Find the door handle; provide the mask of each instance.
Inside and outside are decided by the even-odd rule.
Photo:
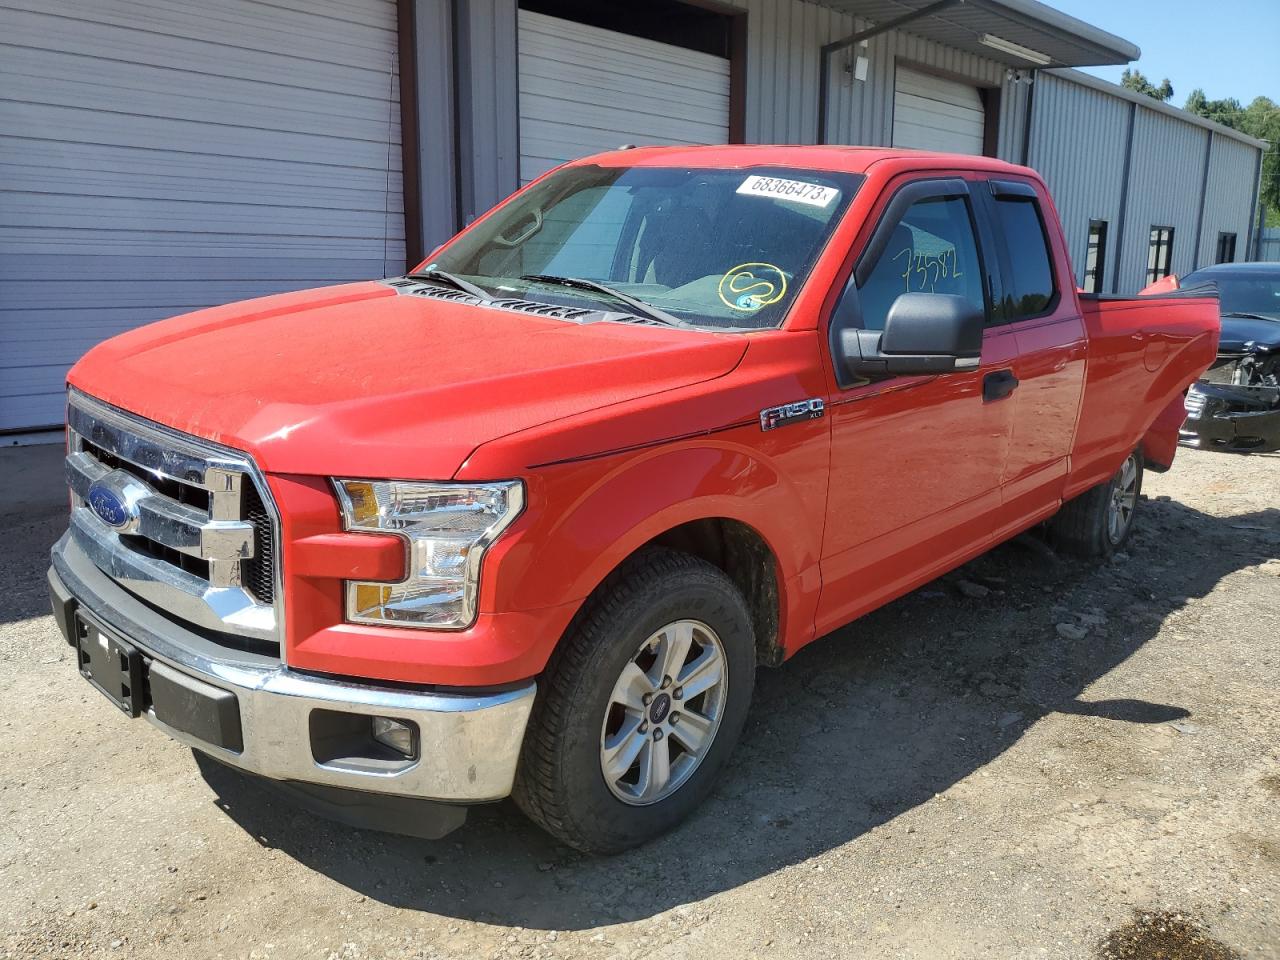
[[[1011,370],[1006,369],[993,372],[986,375],[983,380],[983,403],[992,402],[1009,396],[1020,383]]]

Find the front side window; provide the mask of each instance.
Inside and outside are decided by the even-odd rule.
[[[1174,228],[1165,226],[1152,226],[1150,232],[1147,278],[1148,285],[1170,275],[1171,269]]]
[[[863,328],[881,331],[893,302],[902,294],[917,292],[960,295],[981,312],[986,312],[982,270],[968,200],[963,197],[936,197],[919,200],[909,207],[893,230],[892,237],[863,285],[857,289]]]
[[[717,169],[581,166],[557,171],[447,245],[426,268],[450,272],[496,298],[509,297],[637,315],[635,310],[606,292],[557,284],[555,278],[591,281],[657,309],[683,323],[714,329],[760,329],[778,327],[863,179],[858,175],[786,168]]]
[[[1082,286],[1086,293],[1101,293],[1103,289],[1106,259],[1106,250],[1108,227],[1108,222],[1103,220],[1090,220]]]
[[[1030,197],[1016,196],[996,196],[993,205],[996,231],[1003,236],[1009,259],[1010,274],[1005,283],[1005,295],[997,310],[998,318],[1010,322],[1042,315],[1056,303],[1056,287],[1048,238],[1038,201]]]

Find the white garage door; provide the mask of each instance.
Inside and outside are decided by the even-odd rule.
[[[945,152],[982,155],[984,142],[985,112],[979,91],[973,86],[898,66],[896,71],[893,137],[893,146]]]
[[[280,291],[403,271],[404,257],[394,0],[220,0],[215,4],[180,0],[0,0],[0,244],[0,433],[62,423],[62,383],[68,366],[95,342],[140,324],[197,308]]]
[[[720,57],[522,10],[519,14],[520,176],[524,184],[566,160],[632,143],[637,145],[723,143],[729,138],[729,60]]]

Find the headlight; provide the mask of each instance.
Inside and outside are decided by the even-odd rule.
[[[524,490],[521,481],[469,484],[352,480],[334,480],[347,530],[400,535],[407,543],[407,578],[399,583],[347,581],[346,618],[350,622],[438,629],[462,629],[475,621],[481,561],[489,545],[520,513],[524,504]]]

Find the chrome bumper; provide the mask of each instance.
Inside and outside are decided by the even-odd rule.
[[[463,693],[412,690],[309,675],[290,670],[273,657],[228,647],[159,613],[103,574],[69,533],[54,546],[49,576],[56,618],[67,637],[75,629],[73,611],[78,608],[134,645],[169,677],[174,672],[191,681],[231,692],[237,698],[243,749],[228,750],[161,721],[150,707],[142,714],[170,736],[227,764],[270,779],[332,786],[376,793],[460,803],[492,801],[509,795],[536,687],[532,682],[508,689]],[[414,722],[419,730],[418,757],[398,764],[350,762],[344,759],[317,762],[312,745],[314,712],[393,717]]]

